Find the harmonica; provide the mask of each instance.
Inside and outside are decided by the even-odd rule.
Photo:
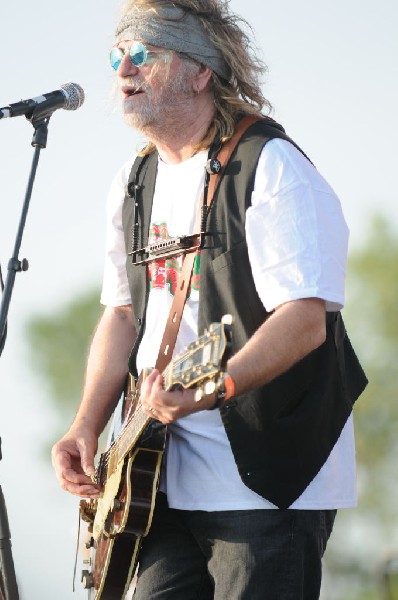
[[[168,258],[196,250],[200,247],[200,235],[194,233],[193,235],[179,236],[150,244],[145,247],[128,253],[131,257],[132,255],[133,263],[137,265],[142,265],[159,259]]]

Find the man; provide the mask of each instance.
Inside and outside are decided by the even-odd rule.
[[[141,403],[146,414],[168,426],[167,448],[152,527],[142,546],[135,599],[165,599],[318,599],[321,582],[321,562],[337,509],[355,505],[355,463],[351,407],[367,382],[349,343],[339,311],[344,301],[344,280],[348,232],[337,197],[303,153],[288,138],[276,123],[260,114],[270,106],[263,96],[257,79],[265,68],[254,55],[242,21],[217,0],[136,0],[126,5],[111,54],[126,120],[147,138],[143,162],[130,173],[133,160],[115,178],[109,197],[107,250],[102,299],[105,309],[91,344],[82,402],[70,430],[53,448],[53,462],[62,488],[82,497],[96,497],[100,490],[91,482],[98,437],[109,419],[124,388],[129,354],[134,345],[129,367],[133,370],[155,365],[183,257],[150,261],[146,267],[135,264],[128,252],[159,240],[196,233],[198,208],[208,189],[207,160],[215,158],[245,114],[261,117],[244,133],[223,173],[222,180],[204,220],[206,235],[195,260],[194,273],[175,348],[176,354],[225,313],[233,314],[233,349],[220,390],[197,397],[194,390],[164,391],[162,375],[155,368],[141,385]],[[133,201],[124,192],[130,177]],[[132,210],[136,202],[139,219]]]

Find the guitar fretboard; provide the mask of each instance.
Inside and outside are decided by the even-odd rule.
[[[219,371],[221,359],[225,351],[226,342],[223,327],[219,324],[213,324],[208,332],[189,346],[186,350],[167,366],[163,373],[164,389],[169,391],[176,384],[180,384],[186,388],[191,387],[204,380],[215,376]],[[96,475],[96,482],[103,485],[106,478],[114,472],[119,464],[135,446],[147,426],[153,419],[144,413],[139,396],[139,388],[133,392],[135,407],[134,412],[128,418],[121,432],[108,449],[101,456]]]

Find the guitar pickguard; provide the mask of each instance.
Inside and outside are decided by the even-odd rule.
[[[117,533],[117,531],[106,531],[105,524],[109,513],[115,508],[115,504],[120,486],[123,469],[124,465],[122,461],[117,467],[117,468],[109,477],[99,499],[97,501],[97,509],[93,526],[93,537],[96,543],[103,532],[107,535],[113,535]]]

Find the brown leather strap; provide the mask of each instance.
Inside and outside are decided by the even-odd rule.
[[[197,253],[196,251],[185,254],[184,260],[181,272],[179,276],[175,293],[161,343],[155,367],[162,373],[171,360],[175,345],[192,276],[194,262]],[[222,167],[219,173],[210,175],[209,185],[207,199],[207,206],[211,205],[216,190],[220,182],[226,166],[239,140],[248,127],[258,120],[260,117],[250,116],[246,116],[238,123],[234,134],[222,147],[217,157],[220,162]]]
[[[162,373],[170,361],[174,350],[175,344],[181,321],[191,279],[195,259],[197,252],[192,252],[185,255],[182,269],[179,276],[175,293],[168,318],[160,347],[158,356],[155,367]]]
[[[214,196],[230,158],[237,144],[244,133],[249,127],[261,118],[253,115],[248,115],[239,121],[233,135],[223,146],[218,154],[217,158],[221,164],[221,168],[219,172],[211,175],[210,177],[207,200],[207,206],[210,206],[213,200]]]

